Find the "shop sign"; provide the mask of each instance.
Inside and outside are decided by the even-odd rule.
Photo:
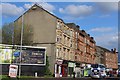
[[[81,67],[85,67],[85,64],[82,64]]]
[[[68,67],[74,67],[75,65],[75,63],[69,62],[68,65]]]
[[[87,68],[91,68],[91,65],[89,64],[87,64]]]
[[[57,65],[58,64],[62,64],[63,62],[63,60],[56,60]]]

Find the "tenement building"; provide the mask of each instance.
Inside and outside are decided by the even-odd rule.
[[[46,47],[47,51],[46,51],[48,58],[49,64],[49,68],[52,74],[55,74],[55,77],[60,77],[60,76],[64,77],[71,76],[73,72],[77,68],[79,69],[82,64],[94,64],[95,62],[96,44],[96,43],[93,37],[92,37],[83,30],[80,30],[80,26],[77,25],[73,23],[66,23],[61,19],[44,9],[40,6],[36,4],[35,4],[27,11],[16,20],[14,21],[15,25],[14,34],[15,39],[19,39],[16,37],[21,37],[16,35],[17,34],[19,29],[21,29],[21,25],[24,24],[23,38],[23,43],[25,38],[25,37],[29,37],[30,43],[30,45],[35,46],[42,47]],[[30,32],[31,32],[31,35],[27,36],[24,36],[25,30],[26,28],[27,30],[25,31]],[[19,43],[15,42],[13,43],[17,44]]]
[[[98,63],[103,64],[107,67],[105,68],[108,68],[115,70],[118,69],[118,53],[117,53],[115,48],[113,49],[111,49],[111,51],[105,48],[98,46],[97,45],[96,51],[97,49],[97,53],[100,58],[96,57],[96,60],[99,59],[99,61],[95,63]]]

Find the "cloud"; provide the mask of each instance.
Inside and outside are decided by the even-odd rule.
[[[40,5],[45,9],[51,12],[53,12],[55,9],[56,8],[52,5],[48,3],[39,3],[39,5]]]
[[[24,14],[25,9],[29,9],[33,4],[34,6],[34,3],[30,4],[24,4],[24,6],[23,7],[19,7],[14,4],[8,3],[2,3],[0,6],[1,7],[2,5],[2,11],[0,8],[0,12],[2,12],[2,15],[5,17],[18,16],[22,14],[23,12]],[[44,2],[40,3],[37,3],[40,5],[45,9],[52,13],[55,9],[56,8],[52,5],[47,3],[42,3]]]
[[[107,34],[106,34],[98,36],[94,36],[97,43],[97,45],[99,45],[103,47],[105,47],[109,49],[115,48],[118,48],[118,35],[115,33],[110,33],[112,34],[109,33]],[[117,50],[118,50],[119,49],[117,49]]]
[[[97,9],[99,10],[103,13],[109,13],[114,11],[118,11],[118,3],[116,2],[100,2],[95,5],[99,8]]]
[[[53,12],[55,9],[56,8],[52,5],[48,3],[44,2],[43,4],[43,2],[39,3],[41,2],[37,3],[39,6],[43,6],[42,7],[50,12]],[[24,8],[27,9],[29,9],[32,5],[36,4],[34,3],[30,4],[24,4]]]
[[[93,11],[93,7],[92,6],[82,5],[69,5],[64,8],[59,8],[59,12],[65,14],[66,14],[73,17],[83,17],[91,15],[91,14]]]
[[[17,7],[16,5],[8,3],[3,3],[1,4],[2,6],[2,12],[3,16],[8,16],[6,17],[11,16],[17,16],[23,13],[24,12],[24,8],[22,7]]]
[[[25,0],[25,2],[40,2],[41,1],[42,3],[42,0]]]
[[[28,9],[34,5],[32,4],[24,4],[24,8],[27,9]]]
[[[89,32],[108,32],[113,30],[113,28],[109,27],[98,27],[94,28],[88,31]]]
[[[104,14],[98,17],[103,18],[107,18],[111,16],[108,14]]]
[[[98,27],[91,29],[88,31],[91,35],[92,33],[92,37],[93,35],[97,45],[110,49],[115,48],[117,48],[118,51],[118,37],[119,39],[118,34],[118,30],[116,26],[116,28],[114,27]]]

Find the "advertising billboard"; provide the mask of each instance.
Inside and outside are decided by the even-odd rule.
[[[0,46],[0,59],[1,63],[6,64],[10,64],[12,61],[12,57],[13,59],[12,55],[13,51],[12,46],[7,46],[3,45],[5,46],[1,45]]]
[[[46,63],[46,48],[45,47],[41,47],[29,46],[21,46],[23,47],[18,46],[14,46],[14,48],[11,46],[2,46],[0,49],[0,54],[1,54],[0,58],[2,62],[2,64],[9,64],[14,63],[12,64],[17,64],[21,63],[21,65],[45,65]],[[21,57],[21,62],[20,59],[20,55]]]

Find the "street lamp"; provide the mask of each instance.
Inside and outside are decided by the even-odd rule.
[[[19,79],[21,75],[21,58],[22,50],[22,46],[23,36],[23,32],[24,22],[23,24],[24,20],[24,15],[22,15],[22,22],[21,35],[21,40],[20,53],[20,57],[19,70]]]

